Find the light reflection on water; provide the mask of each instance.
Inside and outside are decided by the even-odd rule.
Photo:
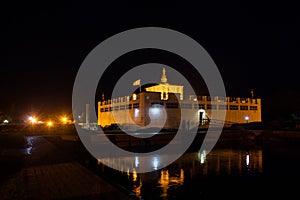
[[[25,150],[25,154],[28,155],[30,155],[32,150],[32,143],[33,137],[26,137],[25,140],[26,138],[27,148]]]
[[[179,187],[183,185],[184,183],[184,170],[182,169],[180,169],[180,173],[178,174],[176,174],[170,175],[169,170],[161,170],[161,173],[160,178],[158,181],[158,187],[162,188],[161,189],[161,193],[160,197],[164,198],[164,199],[168,197],[168,189],[172,187]]]
[[[154,187],[155,193],[158,193],[158,199],[167,199],[176,190],[177,192],[184,188],[185,183],[201,177],[215,177],[227,175],[234,176],[257,176],[262,173],[263,165],[263,157],[262,150],[259,149],[250,151],[233,149],[217,149],[210,151],[207,155],[206,151],[198,152],[191,152],[185,154],[172,164],[162,169],[147,173],[137,173],[137,169],[139,166],[140,162],[143,158],[137,156],[133,159],[132,168],[127,170],[126,176],[124,176],[124,173],[118,172],[122,178],[127,177],[123,181],[127,183],[127,188],[136,194],[137,197],[143,198],[148,195],[149,187]],[[153,170],[158,168],[161,159],[164,159],[164,155],[151,157]],[[114,163],[122,164],[116,157]],[[124,158],[123,158],[119,160],[123,162]]]
[[[30,155],[31,153],[32,147],[29,147],[25,149],[25,153],[26,155]]]

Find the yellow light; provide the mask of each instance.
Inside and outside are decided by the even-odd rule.
[[[132,174],[133,180],[135,183],[137,180],[137,176],[138,178],[136,170],[134,169]]]
[[[67,122],[67,118],[65,117],[63,117],[62,120],[65,124]]]
[[[48,128],[49,127],[53,126],[53,122],[52,121],[48,121],[47,124]]]
[[[28,119],[32,124],[37,123],[37,119],[34,117],[30,116]]]
[[[137,100],[137,95],[135,94],[133,94],[132,98],[133,96],[133,100]]]

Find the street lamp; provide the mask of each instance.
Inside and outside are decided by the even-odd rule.
[[[53,126],[53,122],[52,121],[48,121],[47,124],[48,127],[52,127]]]
[[[62,119],[61,119],[64,124],[66,124],[68,120],[67,117],[62,117]]]
[[[35,117],[31,116],[27,119],[33,124],[37,123],[37,119]]]

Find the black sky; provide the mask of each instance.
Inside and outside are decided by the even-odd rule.
[[[2,24],[1,67],[0,81],[1,87],[0,111],[16,115],[33,112],[71,112],[71,99],[73,83],[78,69],[85,58],[92,49],[105,39],[120,32],[133,28],[148,26],[155,26],[173,29],[181,32],[191,37],[200,43],[209,53],[218,67],[224,80],[227,94],[231,96],[237,96],[250,97],[250,90],[254,89],[256,97],[262,98],[263,106],[263,116],[277,115],[286,112],[300,111],[299,63],[300,27],[300,14],[298,10],[298,6],[287,1],[280,3],[253,3],[229,2],[194,3],[183,1],[166,1],[162,4],[158,1],[135,2],[131,1],[113,1],[105,2],[91,1],[54,3],[44,2],[31,2],[25,1],[3,6],[2,18],[5,22]]]

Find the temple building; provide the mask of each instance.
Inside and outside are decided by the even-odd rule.
[[[237,124],[238,123],[261,122],[261,99],[257,98],[224,97],[216,96],[199,96],[191,95],[184,99],[184,86],[180,85],[175,85],[167,83],[166,71],[164,67],[162,71],[161,83],[159,84],[145,85],[139,90],[130,95],[109,100],[105,100],[98,102],[98,124],[102,127],[109,126],[113,124],[117,124],[120,126],[129,126],[132,124],[136,124],[142,127],[147,126],[150,122],[153,126],[161,124],[162,118],[165,117],[164,129],[177,129],[181,122],[188,129],[199,126],[204,126],[212,122],[216,123],[218,119],[211,119],[211,113],[213,109],[217,115],[226,112],[225,125]],[[181,120],[182,116],[184,120]]]

